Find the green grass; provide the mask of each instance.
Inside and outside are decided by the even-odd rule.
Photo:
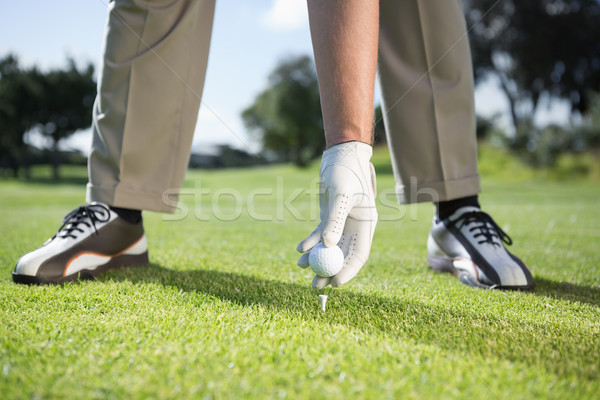
[[[58,286],[21,286],[12,283],[10,275],[18,256],[38,246],[57,228],[62,215],[83,201],[83,187],[75,183],[84,171],[71,170],[72,182],[52,186],[41,178],[34,183],[0,181],[0,397],[7,399],[52,398],[106,399],[151,398],[159,399],[204,398],[323,398],[490,398],[597,398],[600,388],[600,252],[599,184],[587,181],[546,181],[513,163],[511,173],[483,180],[482,204],[516,241],[512,250],[529,263],[538,284],[533,292],[482,291],[466,287],[451,276],[433,273],[426,266],[425,242],[433,210],[429,204],[407,207],[395,206],[390,195],[393,182],[385,153],[378,151],[374,159],[380,172],[378,184],[380,218],[369,263],[351,283],[330,293],[326,314],[319,311],[317,293],[310,288],[311,273],[296,267],[295,245],[315,227],[314,195],[296,190],[315,187],[316,165],[302,172],[287,165],[235,171],[189,172],[183,192],[184,207],[174,216],[145,213],[152,266],[111,272],[96,280]],[[500,159],[483,155],[482,170]]]

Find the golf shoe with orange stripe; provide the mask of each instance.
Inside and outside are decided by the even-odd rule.
[[[64,217],[63,224],[56,233],[39,248],[21,257],[14,268],[13,280],[18,283],[35,284],[58,283],[81,279],[90,279],[109,269],[137,265],[144,265],[148,263],[147,242],[141,219],[138,223],[131,223],[120,217],[105,204],[95,202],[77,208]]]

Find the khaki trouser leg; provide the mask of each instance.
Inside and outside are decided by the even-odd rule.
[[[108,24],[105,37],[103,66],[99,80],[99,91],[93,114],[93,142],[88,164],[89,172],[87,201],[99,201],[118,207],[159,211],[173,211],[176,194],[165,203],[163,193],[175,192],[181,186],[189,160],[190,150],[204,83],[215,3],[215,0],[177,0],[147,1],[117,0],[110,3]]]
[[[479,177],[477,171],[477,146],[475,132],[474,88],[470,53],[461,0],[382,0],[380,4],[380,49],[379,71],[382,89],[384,117],[399,201],[405,203],[448,200],[477,194],[480,190]]]

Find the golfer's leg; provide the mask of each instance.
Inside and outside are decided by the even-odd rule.
[[[371,144],[373,122],[373,98],[377,59],[378,21],[378,2],[370,0],[308,0],[308,7],[312,40],[318,77],[327,147],[343,142],[355,140]]]
[[[189,159],[190,148],[203,88],[214,10],[214,0],[176,0],[144,2],[128,0],[116,0],[109,4],[109,16],[105,39],[103,65],[99,79],[99,93],[94,107],[93,124],[93,142],[89,160],[89,181],[87,193],[87,201],[99,201],[115,207],[171,212],[175,199],[165,203],[163,193],[170,189],[178,189],[182,183]]]
[[[438,208],[427,242],[428,265],[434,270],[454,273],[464,284],[486,288],[530,288],[533,284],[533,278],[526,265],[501,245],[502,238],[511,243],[490,216],[480,210],[476,194],[480,191],[477,163],[472,67],[463,14],[461,0],[409,0],[403,1],[381,0],[380,68],[386,123],[400,200],[404,202],[434,201]],[[478,229],[482,226],[489,227],[487,240],[482,240]]]
[[[442,201],[474,195],[481,191],[477,169],[477,146],[475,132],[474,89],[470,51],[466,32],[461,0],[407,0],[403,1],[381,0],[380,20],[379,67],[383,99],[384,116],[397,187],[398,198],[401,202]]]

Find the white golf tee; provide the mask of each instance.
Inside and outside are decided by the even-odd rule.
[[[320,294],[322,295],[319,295],[320,304],[322,312],[325,312],[327,299],[328,296],[324,294]]]

